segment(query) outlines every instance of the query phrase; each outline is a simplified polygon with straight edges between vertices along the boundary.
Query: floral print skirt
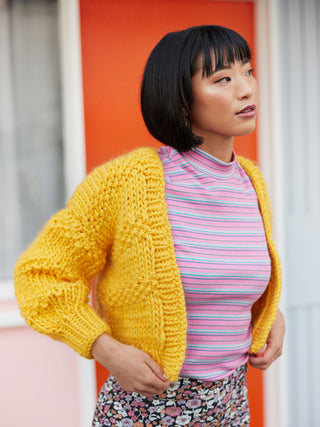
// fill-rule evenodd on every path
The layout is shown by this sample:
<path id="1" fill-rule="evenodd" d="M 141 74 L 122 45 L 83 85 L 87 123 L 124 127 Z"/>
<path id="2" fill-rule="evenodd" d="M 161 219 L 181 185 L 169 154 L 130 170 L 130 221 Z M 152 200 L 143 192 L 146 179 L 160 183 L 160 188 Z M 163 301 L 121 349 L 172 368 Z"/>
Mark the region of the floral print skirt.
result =
<path id="1" fill-rule="evenodd" d="M 214 426 L 249 426 L 249 411 L 247 395 L 246 375 L 247 365 L 243 365 L 235 370 L 230 376 L 218 381 L 205 381 L 180 377 L 177 382 L 171 383 L 167 391 L 158 396 L 146 397 L 136 392 L 126 392 L 111 375 L 103 386 L 99 395 L 92 425 L 93 427 L 114 426 L 119 426 L 149 427 L 162 425 L 167 426 L 193 426 L 197 427 Z"/>

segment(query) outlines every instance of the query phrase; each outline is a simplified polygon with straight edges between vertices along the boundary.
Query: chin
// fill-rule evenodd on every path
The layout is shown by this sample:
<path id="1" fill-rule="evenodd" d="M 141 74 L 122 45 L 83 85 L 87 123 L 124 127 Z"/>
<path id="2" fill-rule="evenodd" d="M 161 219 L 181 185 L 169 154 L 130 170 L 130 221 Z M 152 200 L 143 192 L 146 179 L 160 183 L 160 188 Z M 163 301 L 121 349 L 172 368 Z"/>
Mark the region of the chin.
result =
<path id="1" fill-rule="evenodd" d="M 255 124 L 251 126 L 249 126 L 245 129 L 244 129 L 240 132 L 233 136 L 242 136 L 247 135 L 251 133 L 255 130 L 256 126 Z"/>

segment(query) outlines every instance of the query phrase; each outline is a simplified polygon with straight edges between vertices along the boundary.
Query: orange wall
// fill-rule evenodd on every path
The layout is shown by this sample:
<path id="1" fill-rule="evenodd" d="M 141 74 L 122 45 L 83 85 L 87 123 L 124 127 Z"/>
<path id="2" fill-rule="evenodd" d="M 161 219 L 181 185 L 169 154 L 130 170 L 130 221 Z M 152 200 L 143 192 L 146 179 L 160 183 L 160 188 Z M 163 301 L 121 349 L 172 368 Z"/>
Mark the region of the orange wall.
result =
<path id="1" fill-rule="evenodd" d="M 150 52 L 154 46 L 165 33 L 195 25 L 216 24 L 229 27 L 241 33 L 254 48 L 254 6 L 252 2 L 209 1 L 195 0 L 80 0 L 80 8 L 83 72 L 84 107 L 86 141 L 87 171 L 111 158 L 139 146 L 161 146 L 147 133 L 140 111 L 139 98 L 140 84 L 144 66 Z M 251 427 L 262 427 L 262 374 L 257 370 L 249 369 L 248 377 L 251 414 Z M 256 135 L 254 133 L 245 137 L 237 138 L 235 148 L 237 153 L 256 159 Z M 98 390 L 105 380 L 106 372 L 101 367 L 97 366 Z"/>
<path id="2" fill-rule="evenodd" d="M 241 33 L 253 47 L 254 43 L 253 12 L 253 2 L 228 2 L 173 0 L 80 0 L 83 67 L 83 76 L 85 111 L 85 126 L 87 146 L 87 164 L 89 169 L 126 150 L 145 145 L 159 145 L 146 131 L 140 112 L 139 101 L 140 83 L 145 62 L 151 50 L 163 35 L 169 31 L 185 28 L 189 26 L 203 24 L 216 24 L 228 26 Z M 256 158 L 255 134 L 241 138 L 241 144 L 236 145 L 237 152 Z"/>

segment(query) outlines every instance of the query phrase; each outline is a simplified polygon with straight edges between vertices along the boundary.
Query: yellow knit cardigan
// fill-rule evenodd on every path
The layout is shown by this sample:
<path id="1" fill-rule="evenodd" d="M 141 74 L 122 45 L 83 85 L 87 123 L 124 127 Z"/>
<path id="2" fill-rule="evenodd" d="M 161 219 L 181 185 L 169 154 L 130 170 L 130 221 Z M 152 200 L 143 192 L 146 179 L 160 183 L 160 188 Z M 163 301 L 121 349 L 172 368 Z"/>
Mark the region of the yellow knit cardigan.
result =
<path id="1" fill-rule="evenodd" d="M 95 339 L 105 332 L 123 343 L 133 345 L 145 351 L 162 366 L 168 379 L 176 380 L 184 360 L 187 323 L 183 289 L 175 256 L 165 201 L 165 185 L 162 165 L 156 150 L 149 148 L 142 148 L 120 157 L 94 170 L 76 190 L 65 209 L 53 216 L 32 244 L 19 258 L 14 274 L 16 296 L 26 322 L 36 330 L 68 344 L 84 357 L 90 358 L 90 349 Z M 280 265 L 271 234 L 271 214 L 264 180 L 257 167 L 249 160 L 238 157 L 240 163 L 251 179 L 257 194 L 265 229 L 272 267 L 271 279 L 264 294 L 254 305 L 252 311 L 253 329 L 251 351 L 255 352 L 264 344 L 276 314 L 280 294 L 281 280 Z M 88 303 L 92 280 L 97 277 L 97 285 L 95 295 L 97 312 L 92 309 Z"/>

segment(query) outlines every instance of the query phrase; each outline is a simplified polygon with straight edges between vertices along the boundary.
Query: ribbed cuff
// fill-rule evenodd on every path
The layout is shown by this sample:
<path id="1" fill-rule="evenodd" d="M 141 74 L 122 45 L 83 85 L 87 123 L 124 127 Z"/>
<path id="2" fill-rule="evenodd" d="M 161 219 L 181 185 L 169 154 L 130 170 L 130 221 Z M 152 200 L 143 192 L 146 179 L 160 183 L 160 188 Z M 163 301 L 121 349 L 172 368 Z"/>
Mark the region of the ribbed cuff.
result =
<path id="1" fill-rule="evenodd" d="M 92 359 L 91 352 L 91 348 L 95 340 L 104 333 L 111 334 L 111 329 L 97 314 L 89 305 L 86 304 L 76 307 L 65 319 L 59 334 L 59 339 L 69 345 L 74 349 L 82 356 L 89 359 Z"/>

